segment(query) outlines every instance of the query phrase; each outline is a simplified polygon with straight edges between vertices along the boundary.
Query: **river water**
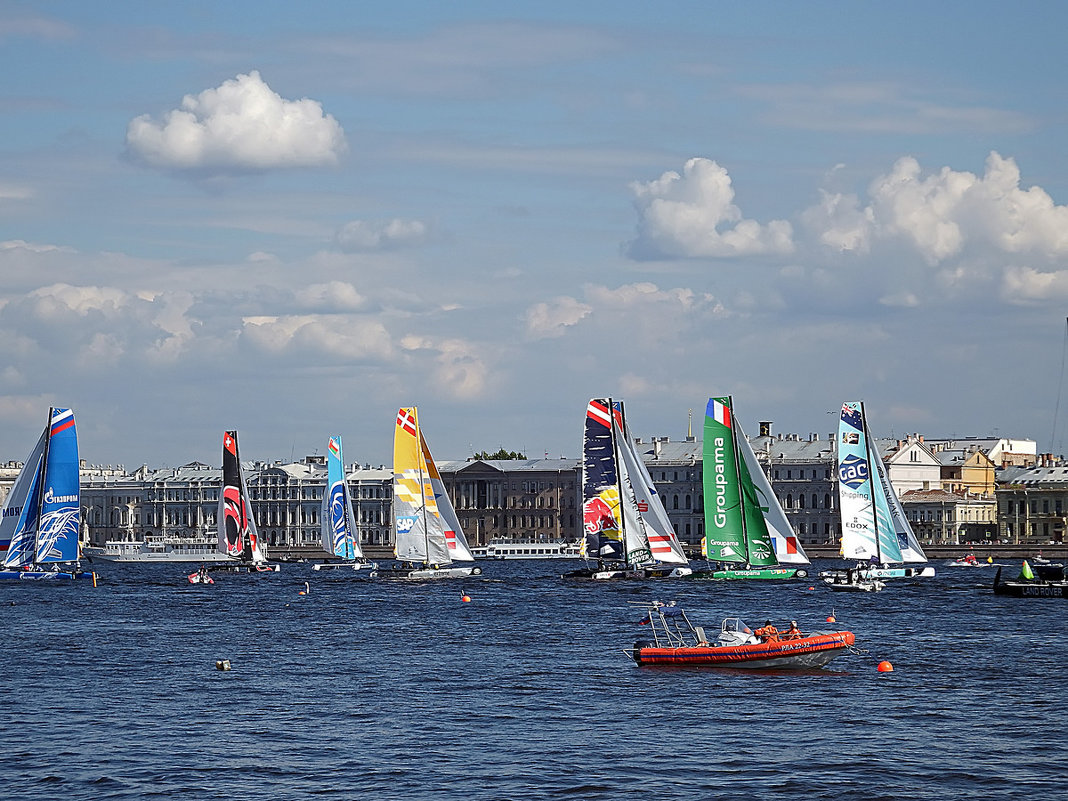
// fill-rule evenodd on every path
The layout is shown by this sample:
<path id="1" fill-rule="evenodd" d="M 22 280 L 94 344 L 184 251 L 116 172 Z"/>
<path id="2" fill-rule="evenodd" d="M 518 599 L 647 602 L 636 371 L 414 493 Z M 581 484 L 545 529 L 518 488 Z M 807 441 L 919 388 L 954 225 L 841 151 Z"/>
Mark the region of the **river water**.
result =
<path id="1" fill-rule="evenodd" d="M 188 585 L 185 566 L 98 564 L 99 584 L 0 583 L 0 743 L 4 798 L 61 799 L 630 799 L 1011 799 L 1063 795 L 1068 777 L 1064 741 L 1066 636 L 1064 600 L 999 598 L 990 591 L 994 568 L 941 568 L 934 579 L 892 580 L 880 594 L 834 594 L 817 582 L 567 582 L 558 576 L 572 561 L 485 562 L 481 578 L 420 584 L 311 570 L 310 565 L 285 565 L 277 575 L 218 575 L 215 586 Z M 848 628 L 869 656 L 841 655 L 825 669 L 802 673 L 635 666 L 622 652 L 646 632 L 638 602 L 677 600 L 696 623 L 714 631 L 723 617 L 738 614 L 753 626 L 796 619 L 803 630 Z M 883 658 L 895 666 L 891 674 L 874 669 Z M 230 659 L 231 671 L 216 670 L 220 659 Z"/>

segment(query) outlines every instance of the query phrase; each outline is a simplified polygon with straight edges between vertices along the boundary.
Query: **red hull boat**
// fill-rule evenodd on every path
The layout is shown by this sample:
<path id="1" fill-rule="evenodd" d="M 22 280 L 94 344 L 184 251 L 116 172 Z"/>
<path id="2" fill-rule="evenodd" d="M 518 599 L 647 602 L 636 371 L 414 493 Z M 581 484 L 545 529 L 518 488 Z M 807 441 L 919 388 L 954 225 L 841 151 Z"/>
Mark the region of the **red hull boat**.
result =
<path id="1" fill-rule="evenodd" d="M 847 631 L 822 631 L 803 636 L 766 638 L 756 635 L 740 618 L 724 618 L 717 640 L 713 643 L 708 641 L 703 628 L 692 625 L 681 607 L 654 602 L 642 622 L 651 626 L 653 641 L 638 640 L 627 654 L 639 665 L 689 665 L 757 669 L 799 669 L 823 667 L 839 654 L 852 648 L 855 641 L 854 633 Z"/>

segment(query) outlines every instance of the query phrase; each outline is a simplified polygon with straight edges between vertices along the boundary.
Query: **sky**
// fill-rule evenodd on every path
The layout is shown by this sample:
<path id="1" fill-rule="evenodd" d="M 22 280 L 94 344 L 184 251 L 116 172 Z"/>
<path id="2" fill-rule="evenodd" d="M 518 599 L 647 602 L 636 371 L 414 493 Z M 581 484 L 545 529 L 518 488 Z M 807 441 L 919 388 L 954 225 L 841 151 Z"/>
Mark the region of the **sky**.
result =
<path id="1" fill-rule="evenodd" d="M 1034 438 L 1042 450 L 1061 450 L 1068 400 L 1061 401 L 1068 307 L 1067 3 L 479 2 L 0 2 L 0 461 L 26 459 L 53 404 L 76 410 L 82 457 L 91 463 L 159 467 L 220 462 L 222 431 L 239 429 L 243 459 L 277 460 L 324 453 L 328 436 L 343 435 L 346 461 L 389 465 L 397 407 L 416 405 L 431 450 L 440 461 L 504 447 L 534 457 L 580 456 L 585 405 L 590 397 L 622 398 L 635 436 L 699 434 L 708 397 L 729 394 L 748 434 L 769 419 L 777 432 L 830 434 L 844 400 L 864 400 L 873 434 Z"/>

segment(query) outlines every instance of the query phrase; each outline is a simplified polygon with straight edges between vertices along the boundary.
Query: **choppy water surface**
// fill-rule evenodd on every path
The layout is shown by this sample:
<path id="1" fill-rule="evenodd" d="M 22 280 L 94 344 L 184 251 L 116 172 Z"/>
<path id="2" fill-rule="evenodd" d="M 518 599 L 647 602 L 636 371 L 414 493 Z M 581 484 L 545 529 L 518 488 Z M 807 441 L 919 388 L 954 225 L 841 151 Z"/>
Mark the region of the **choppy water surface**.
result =
<path id="1" fill-rule="evenodd" d="M 189 586 L 183 566 L 97 564 L 99 587 L 0 583 L 0 740 L 5 798 L 80 799 L 226 798 L 613 799 L 621 798 L 924 799 L 1058 797 L 1068 780 L 1064 743 L 1065 601 L 995 597 L 990 589 L 994 569 L 942 568 L 935 579 L 891 581 L 881 594 L 836 594 L 810 581 L 725 583 L 696 581 L 568 583 L 558 577 L 569 561 L 487 563 L 477 579 L 417 584 L 311 571 L 310 565 L 289 565 L 273 575 L 220 575 L 214 587 Z M 644 632 L 635 601 L 678 599 L 697 623 L 716 630 L 722 617 L 737 614 L 753 625 L 796 618 L 804 630 L 823 628 L 831 608 L 872 657 L 841 656 L 823 670 L 803 673 L 636 667 L 621 652 Z M 894 673 L 876 672 L 876 658 L 892 661 Z M 232 671 L 215 670 L 217 659 L 230 659 Z M 473 600 L 460 602 L 461 586 Z"/>

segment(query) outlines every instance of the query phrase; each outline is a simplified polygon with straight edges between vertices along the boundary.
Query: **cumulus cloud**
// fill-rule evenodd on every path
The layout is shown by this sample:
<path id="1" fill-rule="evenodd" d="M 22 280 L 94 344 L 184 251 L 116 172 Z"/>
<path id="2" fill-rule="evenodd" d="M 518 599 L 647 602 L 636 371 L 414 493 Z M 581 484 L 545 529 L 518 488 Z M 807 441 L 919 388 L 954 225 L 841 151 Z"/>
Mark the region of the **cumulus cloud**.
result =
<path id="1" fill-rule="evenodd" d="M 733 257 L 767 253 L 784 254 L 793 251 L 792 226 L 788 221 L 774 220 L 765 225 L 743 217 L 739 208 L 733 203 L 734 195 L 731 179 L 726 170 L 714 161 L 702 158 L 692 158 L 685 163 L 682 174 L 673 171 L 665 172 L 659 179 L 646 183 L 631 183 L 639 218 L 638 235 L 628 246 L 629 255 L 636 259 L 710 258 Z"/>
<path id="2" fill-rule="evenodd" d="M 356 289 L 352 284 L 340 281 L 331 281 L 326 283 L 312 284 L 302 288 L 296 292 L 295 298 L 298 305 L 306 309 L 327 312 L 346 312 L 357 311 L 366 306 L 367 301 Z"/>
<path id="3" fill-rule="evenodd" d="M 378 321 L 356 317 L 338 318 L 315 315 L 244 317 L 241 337 L 255 348 L 269 353 L 310 352 L 324 353 L 349 361 L 378 361 L 388 359 L 392 352 L 392 341 L 385 327 Z"/>
<path id="4" fill-rule="evenodd" d="M 485 347 L 457 338 L 438 340 L 412 335 L 401 338 L 400 346 L 414 355 L 431 354 L 433 362 L 432 384 L 448 396 L 463 400 L 478 398 L 486 392 L 489 370 L 483 357 Z"/>
<path id="5" fill-rule="evenodd" d="M 901 157 L 887 174 L 879 177 L 869 187 L 869 203 L 863 206 L 855 195 L 823 193 L 821 203 L 805 211 L 803 218 L 825 246 L 866 253 L 875 241 L 894 239 L 908 243 L 932 266 L 964 253 L 969 247 L 1011 253 L 1030 253 L 1044 257 L 1058 257 L 1068 253 L 1068 206 L 1057 205 L 1041 187 L 1020 188 L 1020 171 L 1014 160 L 991 151 L 982 177 L 944 167 L 925 176 L 916 158 Z"/>
<path id="6" fill-rule="evenodd" d="M 180 107 L 165 113 L 159 122 L 144 114 L 129 122 L 126 140 L 130 153 L 150 166 L 178 170 L 232 172 L 266 170 L 275 168 L 327 166 L 335 164 L 346 148 L 343 130 L 333 116 L 324 114 L 320 103 L 310 99 L 286 100 L 271 89 L 256 70 L 226 81 L 220 87 L 184 97 Z"/>
<path id="7" fill-rule="evenodd" d="M 540 302 L 528 308 L 524 316 L 527 334 L 532 339 L 542 339 L 562 336 L 570 326 L 575 325 L 592 312 L 592 307 L 571 297 L 563 296 L 547 302 Z"/>
<path id="8" fill-rule="evenodd" d="M 1062 302 L 1068 299 L 1068 270 L 1043 272 L 1027 267 L 1011 267 L 1004 272 L 1002 287 L 1002 294 L 1005 299 L 1014 303 L 1046 302 L 1051 301 Z"/>
<path id="9" fill-rule="evenodd" d="M 429 238 L 429 227 L 425 222 L 418 220 L 393 219 L 386 221 L 368 221 L 358 220 L 347 223 L 338 232 L 335 238 L 338 248 L 345 252 L 362 252 L 382 250 L 390 250 L 421 245 Z"/>

